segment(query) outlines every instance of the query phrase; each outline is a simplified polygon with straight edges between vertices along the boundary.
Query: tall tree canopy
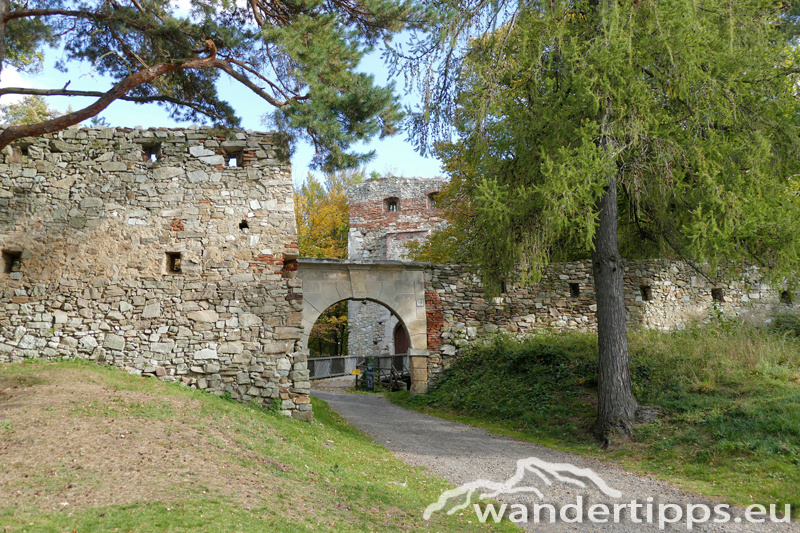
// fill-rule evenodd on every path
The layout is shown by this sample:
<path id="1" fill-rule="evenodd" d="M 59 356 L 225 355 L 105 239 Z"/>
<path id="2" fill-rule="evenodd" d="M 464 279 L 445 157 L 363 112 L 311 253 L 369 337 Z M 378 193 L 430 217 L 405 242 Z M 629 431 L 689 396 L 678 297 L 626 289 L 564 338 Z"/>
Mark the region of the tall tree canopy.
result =
<path id="1" fill-rule="evenodd" d="M 794 36 L 797 6 L 762 0 L 601 0 L 590 2 L 556 0 L 545 2 L 443 2 L 458 9 L 404 58 L 418 52 L 429 59 L 427 72 L 418 67 L 427 104 L 412 124 L 421 144 L 445 138 L 439 149 L 453 180 L 443 199 L 453 223 L 447 232 L 431 239 L 432 250 L 463 250 L 459 259 L 471 259 L 491 288 L 522 266 L 529 280 L 535 280 L 544 265 L 561 251 L 591 254 L 598 306 L 599 370 L 597 435 L 604 441 L 619 433 L 629 433 L 642 410 L 631 393 L 618 236 L 628 249 L 667 250 L 689 260 L 751 262 L 770 268 L 778 282 L 800 265 L 800 210 L 795 196 L 800 167 L 798 65 Z M 451 46 L 470 31 L 473 35 L 462 50 Z M 447 143 L 448 126 L 455 128 L 459 140 Z"/>
<path id="2" fill-rule="evenodd" d="M 222 75 L 229 76 L 261 98 L 274 112 L 273 123 L 290 138 L 305 137 L 318 151 L 312 165 L 327 169 L 354 166 L 372 157 L 347 151 L 353 142 L 394 133 L 401 115 L 391 87 L 376 87 L 372 76 L 354 71 L 364 53 L 378 41 L 421 21 L 420 12 L 409 0 L 210 0 L 190 0 L 191 14 L 185 17 L 177 13 L 177 0 L 0 0 L 0 68 L 10 65 L 29 72 L 41 65 L 43 45 L 63 45 L 64 55 L 56 67 L 67 73 L 74 62 L 88 62 L 96 73 L 112 78 L 113 86 L 104 92 L 77 87 L 89 80 L 75 79 L 62 88 L 34 89 L 3 87 L 0 94 L 54 95 L 95 97 L 97 101 L 84 108 L 38 124 L 9 127 L 0 133 L 0 149 L 16 139 L 60 130 L 95 116 L 117 99 L 162 105 L 177 120 L 207 120 L 227 127 L 240 124 L 233 107 L 219 96 L 214 82 Z"/>
<path id="3" fill-rule="evenodd" d="M 0 105 L 0 123 L 13 125 L 28 124 L 34 124 L 55 118 L 63 114 L 55 109 L 50 108 L 42 97 L 38 96 L 25 96 L 20 102 L 4 105 Z"/>
<path id="4" fill-rule="evenodd" d="M 299 252 L 302 257 L 346 259 L 348 255 L 349 213 L 349 203 L 347 192 L 350 186 L 360 183 L 364 177 L 363 169 L 351 170 L 325 174 L 322 182 L 310 173 L 300 187 L 295 188 L 294 199 L 298 233 Z"/>
<path id="5" fill-rule="evenodd" d="M 360 183 L 364 178 L 364 169 L 352 169 L 338 172 L 325 174 L 322 181 L 310 173 L 300 187 L 296 187 L 294 195 L 295 214 L 297 223 L 299 251 L 301 257 L 346 259 L 348 255 L 349 217 L 349 201 L 347 193 L 350 186 Z M 308 346 L 312 356 L 335 355 L 346 355 L 348 331 L 348 304 L 344 301 L 333 305 L 322 313 L 313 326 L 310 335 Z"/>

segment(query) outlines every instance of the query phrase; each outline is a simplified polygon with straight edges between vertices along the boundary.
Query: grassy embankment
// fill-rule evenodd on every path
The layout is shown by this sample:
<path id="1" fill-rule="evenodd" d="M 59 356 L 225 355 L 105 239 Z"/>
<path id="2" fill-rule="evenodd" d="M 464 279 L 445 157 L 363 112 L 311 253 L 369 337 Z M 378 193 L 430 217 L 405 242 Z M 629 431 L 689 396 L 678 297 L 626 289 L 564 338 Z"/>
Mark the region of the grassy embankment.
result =
<path id="1" fill-rule="evenodd" d="M 316 418 L 313 424 L 298 422 L 259 408 L 227 401 L 209 394 L 127 374 L 119 370 L 86 363 L 71 362 L 52 364 L 0 364 L 0 529 L 7 532 L 118 531 L 288 532 L 303 531 L 512 531 L 510 524 L 478 525 L 471 512 L 460 516 L 435 515 L 429 523 L 422 520 L 423 509 L 452 485 L 419 469 L 409 467 L 340 418 L 322 402 L 314 402 Z"/>
<path id="2" fill-rule="evenodd" d="M 791 503 L 795 520 L 800 510 L 800 321 L 784 320 L 782 328 L 770 331 L 728 323 L 667 334 L 647 330 L 629 333 L 633 387 L 639 403 L 659 408 L 662 414 L 658 422 L 637 427 L 633 440 L 615 443 L 611 452 L 599 452 L 590 432 L 596 415 L 596 337 L 591 334 L 544 335 L 522 342 L 500 337 L 463 357 L 449 370 L 436 391 L 410 400 L 406 392 L 389 394 L 393 402 L 423 412 L 473 424 L 549 446 L 596 457 L 617 460 L 634 471 L 647 472 L 691 491 L 739 505 Z"/>

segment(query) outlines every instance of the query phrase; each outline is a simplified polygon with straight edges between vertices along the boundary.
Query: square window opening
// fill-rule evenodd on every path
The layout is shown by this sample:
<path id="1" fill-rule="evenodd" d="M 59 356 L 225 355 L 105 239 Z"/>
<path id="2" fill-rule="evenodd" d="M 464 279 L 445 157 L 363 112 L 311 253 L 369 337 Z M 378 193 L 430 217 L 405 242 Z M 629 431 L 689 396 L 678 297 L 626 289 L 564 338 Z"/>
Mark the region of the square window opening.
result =
<path id="1" fill-rule="evenodd" d="M 580 284 L 578 283 L 569 283 L 570 293 L 570 297 L 573 298 L 579 298 L 580 296 Z"/>
<path id="2" fill-rule="evenodd" d="M 181 252 L 166 252 L 166 269 L 167 273 L 174 274 L 178 274 L 182 272 L 181 263 Z"/>
<path id="3" fill-rule="evenodd" d="M 226 166 L 231 167 L 243 167 L 243 152 L 239 151 L 240 152 L 226 152 L 225 161 L 226 159 Z"/>
<path id="4" fill-rule="evenodd" d="M 142 145 L 141 149 L 142 153 L 142 161 L 147 162 L 154 163 L 161 159 L 161 144 L 154 144 Z"/>
<path id="5" fill-rule="evenodd" d="M 399 212 L 399 199 L 395 197 L 388 198 L 384 200 L 385 208 L 387 212 Z"/>
<path id="6" fill-rule="evenodd" d="M 244 230 L 249 229 L 249 225 L 247 221 L 246 220 L 242 220 L 239 224 L 239 229 L 242 231 L 246 231 Z"/>
<path id="7" fill-rule="evenodd" d="M 7 273 L 17 272 L 21 270 L 22 251 L 15 251 L 3 250 L 2 255 L 4 272 Z"/>
<path id="8" fill-rule="evenodd" d="M 640 286 L 640 292 L 642 301 L 651 301 L 652 299 L 652 290 L 651 286 L 643 285 L 644 286 Z"/>
<path id="9" fill-rule="evenodd" d="M 792 294 L 787 290 L 785 290 L 780 293 L 780 302 L 784 304 L 791 305 L 793 301 L 792 296 Z"/>
<path id="10" fill-rule="evenodd" d="M 724 302 L 724 298 L 723 289 L 721 288 L 714 288 L 711 290 L 712 300 L 715 301 L 720 302 Z"/>

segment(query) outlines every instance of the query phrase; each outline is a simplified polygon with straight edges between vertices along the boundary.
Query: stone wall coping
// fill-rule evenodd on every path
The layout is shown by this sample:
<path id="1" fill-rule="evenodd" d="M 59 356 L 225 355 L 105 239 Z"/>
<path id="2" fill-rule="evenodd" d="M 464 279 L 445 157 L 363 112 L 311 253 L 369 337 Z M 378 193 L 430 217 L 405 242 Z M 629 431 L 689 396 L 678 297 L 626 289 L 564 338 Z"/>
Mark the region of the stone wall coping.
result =
<path id="1" fill-rule="evenodd" d="M 336 265 L 336 266 L 362 268 L 370 268 L 406 270 L 424 270 L 432 267 L 430 263 L 420 262 L 411 262 L 392 260 L 355 260 L 333 259 L 309 258 L 299 257 L 298 262 L 301 268 L 324 268 Z"/>

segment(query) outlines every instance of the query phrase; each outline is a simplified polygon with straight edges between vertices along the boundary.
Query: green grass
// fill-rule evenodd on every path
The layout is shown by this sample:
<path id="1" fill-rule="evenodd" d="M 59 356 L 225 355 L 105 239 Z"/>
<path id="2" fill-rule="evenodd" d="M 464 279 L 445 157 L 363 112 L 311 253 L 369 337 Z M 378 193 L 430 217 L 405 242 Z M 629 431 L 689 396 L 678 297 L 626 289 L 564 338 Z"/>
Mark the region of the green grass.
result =
<path id="1" fill-rule="evenodd" d="M 611 452 L 600 452 L 591 434 L 596 412 L 596 336 L 588 334 L 543 335 L 523 342 L 501 337 L 461 357 L 446 373 L 436 391 L 410 399 L 408 393 L 389 394 L 391 401 L 413 409 L 473 424 L 557 448 L 605 459 L 617 460 L 634 471 L 650 473 L 694 492 L 736 504 L 791 504 L 795 518 L 800 507 L 800 339 L 790 333 L 760 329 L 728 323 L 663 335 L 650 329 L 629 334 L 633 387 L 640 404 L 657 407 L 663 415 L 653 424 L 638 426 L 634 438 L 615 444 Z"/>
<path id="2" fill-rule="evenodd" d="M 235 467 L 263 483 L 262 491 L 246 495 L 214 490 L 202 475 L 189 482 L 177 485 L 168 497 L 143 497 L 137 502 L 114 505 L 72 505 L 56 510 L 32 503 L 10 506 L 0 501 L 0 528 L 8 532 L 117 531 L 289 532 L 312 531 L 430 531 L 453 532 L 517 530 L 509 524 L 478 524 L 472 512 L 451 516 L 436 514 L 428 523 L 422 520 L 423 509 L 453 485 L 419 468 L 409 467 L 330 410 L 325 402 L 313 400 L 315 419 L 312 423 L 298 422 L 254 405 L 239 404 L 209 394 L 154 380 L 131 376 L 113 368 L 78 362 L 51 364 L 0 364 L 0 383 L 29 386 L 70 384 L 75 378 L 102 387 L 112 398 L 107 404 L 95 398 L 73 400 L 35 412 L 27 411 L 21 420 L 35 420 L 38 429 L 50 417 L 68 417 L 73 424 L 95 424 L 100 435 L 106 426 L 120 420 L 148 427 L 161 424 L 188 446 L 204 446 L 216 459 L 212 464 L 190 465 L 190 469 L 215 469 L 213 475 L 222 476 L 222 485 L 236 486 L 241 480 L 233 474 L 226 478 L 226 467 Z M 75 471 L 70 468 L 64 471 L 34 469 L 15 481 L 14 490 L 59 491 Z M 0 424 L 0 439 L 4 446 L 25 445 L 14 441 L 27 429 L 22 425 Z M 92 471 L 82 487 L 103 487 L 105 472 Z M 54 442 L 76 449 L 89 444 L 64 439 L 63 435 L 50 435 Z M 0 465 L 5 474 L 13 473 L 15 464 Z M 130 478 L 131 490 L 143 490 L 148 495 L 147 487 L 135 487 L 135 478 Z M 155 450 L 161 445 L 157 442 L 147 442 Z M 95 495 L 102 502 L 103 493 Z"/>

